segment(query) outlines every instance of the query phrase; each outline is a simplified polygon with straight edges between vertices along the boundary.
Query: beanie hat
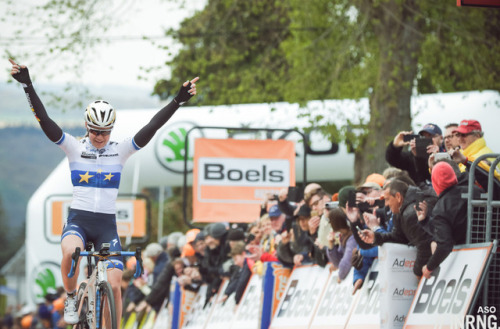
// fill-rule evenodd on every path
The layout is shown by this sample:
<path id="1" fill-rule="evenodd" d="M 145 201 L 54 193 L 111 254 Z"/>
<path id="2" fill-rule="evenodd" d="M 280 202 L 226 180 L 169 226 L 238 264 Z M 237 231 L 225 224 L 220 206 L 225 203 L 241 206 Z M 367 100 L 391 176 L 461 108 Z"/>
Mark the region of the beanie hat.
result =
<path id="1" fill-rule="evenodd" d="M 343 186 L 339 191 L 338 199 L 339 203 L 339 207 L 341 207 L 345 208 L 349 197 L 349 193 L 350 191 L 354 191 L 356 190 L 354 186 Z"/>
<path id="2" fill-rule="evenodd" d="M 311 215 L 311 209 L 305 204 L 299 208 L 298 214 L 297 212 L 297 217 L 310 217 Z"/>
<path id="3" fill-rule="evenodd" d="M 228 235 L 227 239 L 230 241 L 242 241 L 245 239 L 245 235 L 243 231 L 239 229 L 230 229 L 228 233 Z"/>
<path id="4" fill-rule="evenodd" d="M 456 175 L 452 167 L 448 163 L 444 162 L 438 162 L 433 168 L 431 177 L 432 179 L 432 184 L 435 191 L 438 196 L 446 189 L 458 183 Z"/>
<path id="5" fill-rule="evenodd" d="M 225 225 L 221 223 L 214 223 L 210 225 L 208 229 L 208 235 L 216 239 L 221 239 L 227 231 Z"/>

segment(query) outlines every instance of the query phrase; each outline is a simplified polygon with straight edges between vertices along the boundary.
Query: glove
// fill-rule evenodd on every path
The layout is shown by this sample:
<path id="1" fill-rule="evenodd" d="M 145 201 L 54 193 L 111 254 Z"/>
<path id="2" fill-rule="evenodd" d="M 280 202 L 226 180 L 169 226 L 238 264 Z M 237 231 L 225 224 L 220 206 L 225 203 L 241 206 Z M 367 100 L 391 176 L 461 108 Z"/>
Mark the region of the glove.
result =
<path id="1" fill-rule="evenodd" d="M 21 83 L 26 85 L 29 86 L 32 84 L 29 73 L 28 68 L 25 67 L 20 69 L 20 72 L 13 75 L 12 75 L 14 79 Z"/>
<path id="2" fill-rule="evenodd" d="M 189 82 L 187 86 L 182 85 L 177 95 L 174 99 L 179 105 L 182 105 L 189 100 L 192 96 L 188 91 L 191 89 L 191 82 Z"/>
<path id="3" fill-rule="evenodd" d="M 361 270 L 363 266 L 363 257 L 360 253 L 358 249 L 354 249 L 352 255 L 351 262 L 351 264 L 355 269 L 360 270 Z"/>

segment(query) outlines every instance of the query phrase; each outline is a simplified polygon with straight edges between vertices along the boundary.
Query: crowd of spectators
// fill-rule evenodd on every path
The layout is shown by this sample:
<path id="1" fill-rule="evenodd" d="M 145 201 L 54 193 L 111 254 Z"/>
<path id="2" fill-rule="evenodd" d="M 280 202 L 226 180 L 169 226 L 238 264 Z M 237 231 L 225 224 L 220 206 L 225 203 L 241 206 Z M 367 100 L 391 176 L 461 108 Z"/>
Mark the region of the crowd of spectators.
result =
<path id="1" fill-rule="evenodd" d="M 336 191 L 327 191 L 315 182 L 304 187 L 299 198 L 290 198 L 289 189 L 283 189 L 277 194 L 267 194 L 260 208 L 255 210 L 256 222 L 246 224 L 212 223 L 201 229 L 192 229 L 184 233 L 174 232 L 154 243 L 147 245 L 144 252 L 144 275 L 134 280 L 135 260 L 130 258 L 123 274 L 123 305 L 125 313 L 153 309 L 158 311 L 170 297 L 171 285 L 174 279 L 187 290 L 196 292 L 202 284 L 207 284 L 206 303 L 217 293 L 225 277 L 229 280 L 221 301 L 233 298 L 238 304 L 252 273 L 261 273 L 265 262 L 279 262 L 286 267 L 315 264 L 338 271 L 339 282 L 345 279 L 353 267 L 353 294 L 361 287 L 373 261 L 378 255 L 378 247 L 386 242 L 399 243 L 416 247 L 417 251 L 414 274 L 418 277 L 430 278 L 433 272 L 450 253 L 454 245 L 465 243 L 467 228 L 467 204 L 462 195 L 468 192 L 470 164 L 481 155 L 494 152 L 487 147 L 480 124 L 474 120 L 463 120 L 459 124 L 451 123 L 446 126 L 444 137 L 439 126 L 428 123 L 415 135 L 410 131 L 399 132 L 388 145 L 385 154 L 389 167 L 381 173 L 372 173 L 358 186 L 345 186 Z M 484 159 L 477 168 L 474 193 L 485 192 L 487 188 L 487 175 L 492 159 Z M 61 312 L 52 300 L 51 314 Z M 498 181 L 496 181 L 492 193 L 498 197 Z M 53 328 L 57 328 L 57 321 L 52 319 Z"/>

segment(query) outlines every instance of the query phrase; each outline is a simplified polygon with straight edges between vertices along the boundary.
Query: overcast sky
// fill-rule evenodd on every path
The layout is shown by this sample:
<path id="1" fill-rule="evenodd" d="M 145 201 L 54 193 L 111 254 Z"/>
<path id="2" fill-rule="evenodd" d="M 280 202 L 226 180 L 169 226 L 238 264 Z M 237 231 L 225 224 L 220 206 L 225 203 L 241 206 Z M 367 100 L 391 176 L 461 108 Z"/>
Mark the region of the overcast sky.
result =
<path id="1" fill-rule="evenodd" d="M 167 59 L 165 50 L 159 50 L 148 41 L 139 40 L 144 36 L 155 37 L 161 37 L 165 29 L 178 27 L 181 21 L 203 7 L 207 0 L 193 0 L 185 1 L 185 8 L 180 8 L 180 3 L 175 0 L 113 0 L 109 10 L 109 18 L 118 20 L 124 23 L 109 30 L 103 37 L 111 39 L 110 44 L 102 44 L 95 48 L 88 56 L 88 62 L 84 63 L 85 70 L 81 80 L 84 84 L 99 85 L 129 85 L 142 87 L 151 90 L 155 80 L 169 74 L 168 68 L 165 67 L 151 75 L 149 81 L 137 80 L 137 76 L 141 74 L 140 66 L 153 66 L 162 65 Z M 26 8 L 49 1 L 47 0 L 17 0 L 13 1 L 0 1 L 0 47 L 14 54 L 24 51 L 34 52 L 41 47 L 50 47 L 43 40 L 43 28 L 35 35 L 30 33 L 15 40 L 9 40 L 13 35 L 13 31 L 29 24 L 35 24 L 36 18 L 18 17 L 13 19 L 6 17 L 5 12 L 9 8 L 22 15 Z M 72 75 L 58 72 L 54 78 L 49 80 L 46 72 L 40 69 L 37 72 L 38 62 L 26 62 L 20 61 L 29 66 L 31 75 L 40 83 L 63 83 L 73 79 Z M 1 76 L 0 82 L 6 82 L 9 76 L 10 64 L 6 58 L 0 61 Z M 161 38 L 156 41 L 162 45 L 168 45 L 169 41 L 165 38 Z M 6 57 L 5 50 L 1 54 Z M 188 77 L 178 77 L 182 80 Z"/>

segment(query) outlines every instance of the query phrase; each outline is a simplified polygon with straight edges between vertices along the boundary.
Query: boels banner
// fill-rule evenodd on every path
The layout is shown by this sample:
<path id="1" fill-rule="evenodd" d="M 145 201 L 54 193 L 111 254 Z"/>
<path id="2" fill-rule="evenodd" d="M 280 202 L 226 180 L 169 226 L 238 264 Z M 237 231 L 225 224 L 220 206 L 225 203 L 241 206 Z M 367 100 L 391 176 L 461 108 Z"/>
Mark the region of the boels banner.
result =
<path id="1" fill-rule="evenodd" d="M 278 193 L 280 189 L 295 185 L 295 147 L 293 141 L 277 140 L 247 140 L 225 139 L 210 139 L 200 138 L 195 140 L 193 179 L 193 222 L 202 222 L 226 221 L 235 222 L 253 222 L 260 212 L 258 207 L 266 193 Z"/>

